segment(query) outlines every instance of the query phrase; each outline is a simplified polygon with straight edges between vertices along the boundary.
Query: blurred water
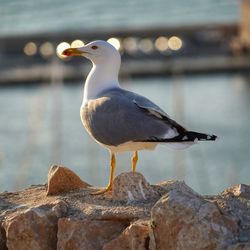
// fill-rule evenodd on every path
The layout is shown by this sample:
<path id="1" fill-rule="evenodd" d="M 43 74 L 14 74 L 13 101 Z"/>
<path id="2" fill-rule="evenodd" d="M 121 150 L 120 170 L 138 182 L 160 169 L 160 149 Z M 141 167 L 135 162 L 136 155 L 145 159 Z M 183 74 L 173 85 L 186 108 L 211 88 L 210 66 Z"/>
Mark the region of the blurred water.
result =
<path id="1" fill-rule="evenodd" d="M 159 105 L 172 117 L 190 129 L 217 134 L 221 139 L 217 142 L 203 142 L 183 151 L 175 151 L 164 146 L 160 146 L 154 151 L 145 151 L 139 154 L 138 171 L 142 172 L 151 183 L 173 178 L 185 180 L 191 187 L 202 193 L 213 193 L 221 191 L 230 184 L 249 182 L 250 174 L 249 168 L 250 132 L 250 85 L 248 76 L 221 74 L 223 75 L 187 77 L 134 79 L 124 81 L 124 87 L 144 95 L 155 101 Z M 29 185 L 46 182 L 47 173 L 49 166 L 56 163 L 66 165 L 78 173 L 83 179 L 92 184 L 102 186 L 107 184 L 109 171 L 109 160 L 108 151 L 96 144 L 87 134 L 81 124 L 79 116 L 79 111 L 82 95 L 82 84 L 61 86 L 46 85 L 9 88 L 0 88 L 0 105 L 1 109 L 0 120 L 0 191 L 11 190 Z M 130 154 L 124 153 L 119 155 L 116 174 L 122 171 L 130 171 Z"/>
<path id="2" fill-rule="evenodd" d="M 75 0 L 74 2 L 65 0 L 42 0 L 38 1 L 32 0 L 11 0 L 13 1 L 0 0 L 0 35 L 11 34 L 13 35 L 27 33 L 62 31 L 72 32 L 74 30 L 90 30 L 110 28 L 114 28 L 164 26 L 209 23 L 234 22 L 239 20 L 239 10 L 238 6 L 240 1 L 232 0 L 181 0 L 177 1 L 173 0 L 129 0 L 125 1 L 109 0 L 104 1 L 98 0 Z"/>
<path id="3" fill-rule="evenodd" d="M 249 78 L 241 75 L 229 75 L 225 74 L 213 76 L 184 77 L 131 80 L 125 81 L 123 86 L 144 95 L 152 99 L 163 108 L 174 118 L 193 130 L 215 133 L 221 137 L 217 143 L 202 143 L 184 151 L 175 151 L 163 146 L 159 147 L 153 152 L 141 152 L 137 170 L 143 172 L 147 179 L 153 183 L 172 178 L 184 179 L 190 186 L 203 193 L 215 193 L 232 184 L 240 182 L 248 182 L 250 175 L 248 168 L 250 143 L 248 139 L 250 134 L 250 129 L 248 125 L 250 121 L 249 109 L 250 99 Z M 82 84 L 65 86 L 45 84 L 46 85 L 8 88 L 0 88 L 0 191 L 9 190 L 26 187 L 28 184 L 45 182 L 48 169 L 51 164 L 60 163 L 69 167 L 75 171 L 85 180 L 92 184 L 99 185 L 107 185 L 109 169 L 109 159 L 108 152 L 95 143 L 86 133 L 80 122 L 79 111 L 82 94 Z M 0 35 L 14 35 L 26 33 L 81 30 L 115 28 L 162 26 L 209 23 L 233 22 L 238 21 L 239 17 L 238 1 L 232 0 L 182 0 L 178 1 L 170 0 L 133 0 L 123 1 L 109 0 L 105 1 L 95 0 L 88 1 L 44 0 L 39 1 L 29 0 L 20 1 L 16 0 L 8 1 L 0 0 Z M 117 173 L 130 170 L 130 154 L 121 154 L 118 158 Z"/>

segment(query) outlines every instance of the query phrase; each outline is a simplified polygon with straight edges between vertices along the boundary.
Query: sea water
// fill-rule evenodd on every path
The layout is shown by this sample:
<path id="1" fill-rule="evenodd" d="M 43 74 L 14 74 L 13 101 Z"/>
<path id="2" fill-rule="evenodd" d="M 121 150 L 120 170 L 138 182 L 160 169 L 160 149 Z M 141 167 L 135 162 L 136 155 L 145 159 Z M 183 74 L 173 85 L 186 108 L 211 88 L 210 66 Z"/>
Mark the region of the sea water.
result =
<path id="1" fill-rule="evenodd" d="M 189 129 L 216 134 L 220 139 L 216 142 L 203 142 L 183 151 L 175 151 L 165 146 L 158 146 L 155 151 L 140 152 L 137 170 L 143 173 L 152 184 L 167 179 L 178 179 L 183 180 L 194 189 L 202 193 L 215 193 L 221 191 L 229 185 L 237 183 L 248 183 L 250 175 L 249 167 L 250 135 L 250 92 L 249 77 L 241 74 L 218 74 L 216 75 L 188 76 L 165 78 L 152 78 L 128 79 L 123 81 L 123 87 L 144 95 L 156 102 L 172 117 Z M 46 182 L 47 173 L 51 164 L 62 164 L 69 167 L 80 175 L 82 179 L 94 185 L 104 186 L 108 183 L 109 167 L 109 158 L 108 151 L 95 143 L 87 134 L 80 121 L 79 114 L 79 108 L 81 104 L 83 85 L 79 82 L 65 85 L 61 83 L 57 84 L 26 85 L 13 87 L 0 87 L 0 191 L 21 189 L 28 185 Z M 113 28 L 133 28 L 201 24 L 226 23 L 239 21 L 239 1 L 231 0 L 182 0 L 178 1 L 168 0 L 131 0 L 125 1 L 109 0 L 105 1 L 97 0 L 85 1 L 77 0 L 73 2 L 64 0 L 44 1 L 24 0 L 0 1 L 0 36 L 47 32 L 51 32 L 81 30 L 103 30 Z M 126 153 L 118 156 L 116 173 L 124 171 L 130 171 L 130 159 L 131 155 Z"/>
<path id="2" fill-rule="evenodd" d="M 250 178 L 249 164 L 250 160 L 250 126 L 250 76 L 239 74 L 217 74 L 215 75 L 189 76 L 165 78 L 128 79 L 122 80 L 124 88 L 131 90 L 146 96 L 163 108 L 170 116 L 191 130 L 216 134 L 220 139 L 215 142 L 201 142 L 185 150 L 177 151 L 164 146 L 159 146 L 153 151 L 146 151 L 140 152 L 137 170 L 143 173 L 152 184 L 169 179 L 176 179 L 183 180 L 194 189 L 202 193 L 216 193 L 231 185 L 238 183 L 248 183 Z M 86 132 L 81 123 L 79 115 L 79 109 L 81 104 L 83 87 L 81 83 L 65 85 L 61 84 L 51 84 L 35 85 L 24 87 L 0 88 L 0 105 L 1 109 L 0 134 L 0 191 L 13 190 L 26 187 L 28 185 L 46 182 L 48 168 L 53 164 L 61 164 L 67 166 L 80 175 L 82 179 L 94 185 L 103 186 L 107 184 L 109 173 L 109 154 L 107 150 L 93 141 Z M 126 153 L 118 154 L 116 174 L 125 171 L 130 171 L 131 167 L 130 160 L 132 154 Z"/>
<path id="3" fill-rule="evenodd" d="M 115 28 L 120 29 L 126 28 L 155 27 L 177 26 L 197 24 L 206 24 L 236 22 L 239 21 L 239 5 L 240 1 L 232 0 L 177 0 L 135 0 L 120 1 L 118 0 L 75 0 L 74 2 L 66 0 L 43 0 L 39 1 L 33 0 L 16 0 L 8 1 L 0 0 L 0 36 L 45 32 L 57 32 L 62 31 L 71 33 L 74 30 L 83 32 L 87 30 L 95 31 Z"/>

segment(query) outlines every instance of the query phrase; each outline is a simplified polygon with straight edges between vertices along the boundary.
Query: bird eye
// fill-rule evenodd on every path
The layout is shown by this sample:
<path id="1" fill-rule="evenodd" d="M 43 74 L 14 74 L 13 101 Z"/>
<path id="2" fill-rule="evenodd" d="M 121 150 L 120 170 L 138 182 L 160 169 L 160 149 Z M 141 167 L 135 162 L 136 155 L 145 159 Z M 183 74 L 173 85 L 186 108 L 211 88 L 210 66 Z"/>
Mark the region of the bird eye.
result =
<path id="1" fill-rule="evenodd" d="M 95 50 L 99 47 L 97 46 L 95 46 L 95 45 L 91 47 L 94 51 Z"/>

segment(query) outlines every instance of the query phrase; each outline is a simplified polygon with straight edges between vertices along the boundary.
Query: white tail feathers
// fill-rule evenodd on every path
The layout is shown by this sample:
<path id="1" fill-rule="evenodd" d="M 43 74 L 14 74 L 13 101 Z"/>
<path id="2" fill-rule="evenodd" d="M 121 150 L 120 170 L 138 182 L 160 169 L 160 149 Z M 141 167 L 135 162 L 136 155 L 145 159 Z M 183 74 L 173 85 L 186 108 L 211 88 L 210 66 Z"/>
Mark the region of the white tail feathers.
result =
<path id="1" fill-rule="evenodd" d="M 178 150 L 182 150 L 187 148 L 197 143 L 193 142 L 186 142 L 180 143 L 182 142 L 172 142 L 170 143 L 161 143 L 161 145 L 167 146 L 167 147 Z"/>

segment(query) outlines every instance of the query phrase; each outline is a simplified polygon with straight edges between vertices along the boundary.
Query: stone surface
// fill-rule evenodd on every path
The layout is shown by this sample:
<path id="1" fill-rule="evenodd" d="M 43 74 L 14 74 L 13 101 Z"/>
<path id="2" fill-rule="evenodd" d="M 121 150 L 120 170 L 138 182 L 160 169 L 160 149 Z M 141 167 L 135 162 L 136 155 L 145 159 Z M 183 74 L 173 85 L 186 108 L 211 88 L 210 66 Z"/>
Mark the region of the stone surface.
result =
<path id="1" fill-rule="evenodd" d="M 116 237 L 126 228 L 127 224 L 123 222 L 119 221 L 101 221 L 85 220 L 81 220 L 69 218 L 63 218 L 59 220 L 58 227 L 58 235 L 57 233 L 58 240 L 57 249 L 60 250 L 101 250 L 103 245 Z"/>
<path id="2" fill-rule="evenodd" d="M 5 231 L 1 226 L 1 221 L 0 224 L 0 249 L 3 250 L 7 250 L 6 241 L 6 236 Z"/>
<path id="3" fill-rule="evenodd" d="M 149 234 L 149 230 L 148 223 L 149 225 L 149 220 L 139 220 L 133 223 L 122 232 L 120 236 L 104 245 L 102 250 L 112 250 L 116 249 L 123 250 L 131 249 L 140 250 L 145 250 L 149 249 L 149 243 L 150 239 Z"/>
<path id="4" fill-rule="evenodd" d="M 158 194 L 146 180 L 143 175 L 137 172 L 133 173 L 131 172 L 127 172 L 129 173 L 123 173 L 119 175 L 114 179 L 113 184 L 112 195 L 113 199 L 118 200 L 123 200 L 129 202 L 140 201 L 144 201 L 152 199 L 158 196 Z"/>
<path id="5" fill-rule="evenodd" d="M 81 188 L 85 188 L 90 186 L 89 184 L 81 180 L 79 176 L 74 173 L 74 172 L 67 168 L 62 166 L 53 165 L 50 169 L 48 175 L 48 186 L 47 195 L 53 195 L 78 189 Z"/>
<path id="6" fill-rule="evenodd" d="M 155 186 L 160 188 L 161 190 L 162 195 L 171 191 L 172 190 L 178 190 L 183 193 L 188 194 L 194 195 L 202 197 L 199 193 L 195 192 L 193 189 L 186 185 L 187 184 L 183 181 L 175 180 L 166 180 L 168 181 L 164 181 L 156 185 Z"/>
<path id="7" fill-rule="evenodd" d="M 239 184 L 241 185 L 234 186 L 227 189 L 215 198 L 215 201 L 218 206 L 223 214 L 227 214 L 228 215 L 236 221 L 237 221 L 238 227 L 238 232 L 237 236 L 240 242 L 246 242 L 250 241 L 250 199 L 249 194 L 250 186 L 243 184 Z"/>
<path id="8" fill-rule="evenodd" d="M 240 184 L 229 188 L 222 192 L 222 195 L 228 195 L 228 194 L 233 196 L 238 197 L 249 199 L 250 199 L 250 186 L 245 184 Z"/>
<path id="9" fill-rule="evenodd" d="M 45 185 L 34 185 L 27 189 L 16 192 L 9 192 L 0 193 L 0 246 L 0 250 L 15 249 L 57 249 L 115 249 L 148 249 L 153 250 L 170 249 L 208 249 L 224 249 L 230 250 L 249 249 L 250 239 L 250 211 L 249 186 L 244 184 L 228 188 L 219 195 L 202 196 L 194 191 L 182 181 L 166 181 L 156 185 L 151 185 L 138 173 L 123 173 L 116 178 L 113 194 L 118 194 L 118 199 L 114 199 L 111 191 L 101 195 L 90 195 L 95 191 L 93 187 L 82 188 L 52 196 L 46 196 L 47 189 Z"/>
<path id="10" fill-rule="evenodd" d="M 250 243 L 236 243 L 238 244 L 234 244 L 228 247 L 227 250 L 250 250 Z"/>
<path id="11" fill-rule="evenodd" d="M 237 240 L 236 236 L 237 232 L 237 224 L 234 220 L 222 215 L 216 204 L 203 198 L 195 193 L 190 192 L 190 187 L 186 191 L 182 189 L 173 189 L 159 200 L 152 209 L 151 225 L 153 230 L 155 243 L 158 250 L 173 249 L 221 249 L 226 246 Z"/>
<path id="12" fill-rule="evenodd" d="M 7 246 L 9 250 L 25 250 L 29 249 L 44 250 L 53 250 L 56 248 L 57 240 L 57 222 L 59 217 L 66 215 L 67 209 L 66 203 L 62 201 L 59 201 L 54 203 L 31 208 L 21 212 L 17 212 L 7 218 L 3 224 L 6 232 Z"/>

